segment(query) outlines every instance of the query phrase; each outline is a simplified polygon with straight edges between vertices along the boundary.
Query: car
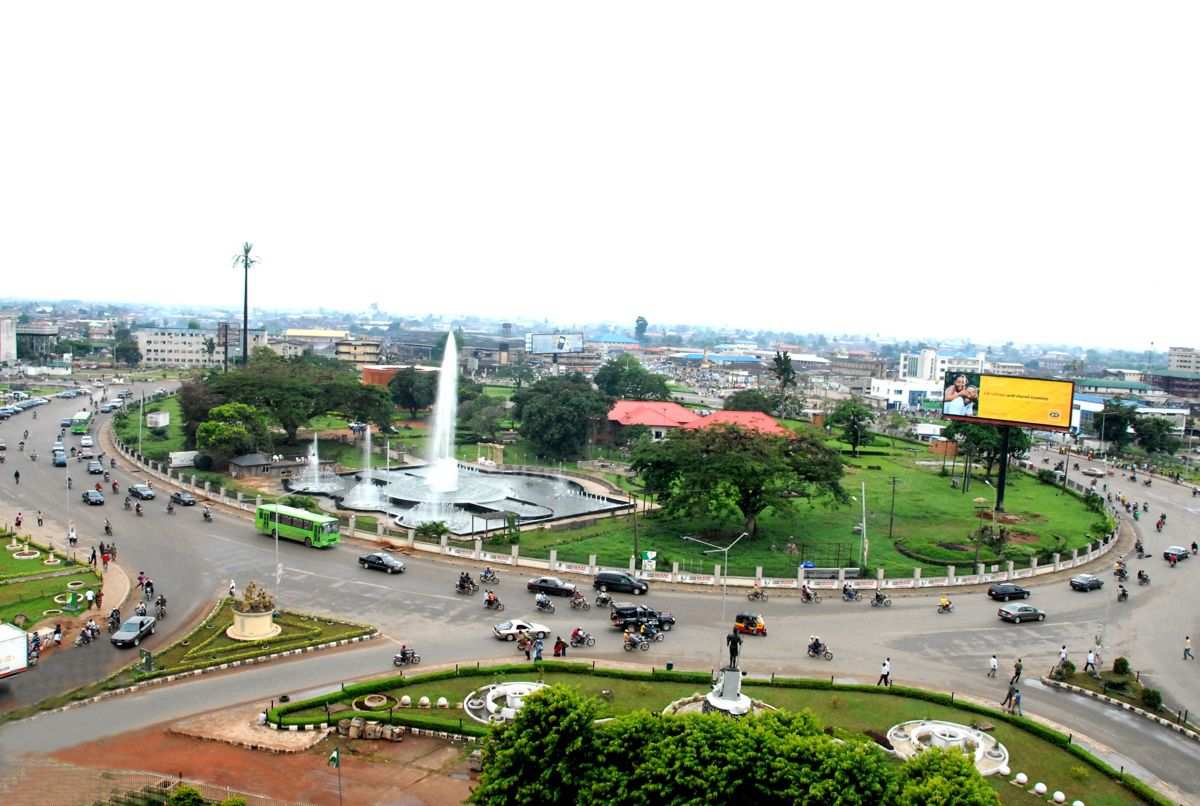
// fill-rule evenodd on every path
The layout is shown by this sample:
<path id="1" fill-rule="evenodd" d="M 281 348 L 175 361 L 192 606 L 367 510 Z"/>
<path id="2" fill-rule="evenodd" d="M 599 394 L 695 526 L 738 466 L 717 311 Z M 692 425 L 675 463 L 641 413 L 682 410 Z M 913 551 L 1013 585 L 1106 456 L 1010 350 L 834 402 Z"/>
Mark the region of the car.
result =
<path id="1" fill-rule="evenodd" d="M 87 468 L 87 473 L 93 475 L 98 475 L 103 473 L 104 471 L 103 465 L 97 460 L 88 461 Z"/>
<path id="2" fill-rule="evenodd" d="M 65 448 L 64 444 L 60 441 L 56 441 L 51 448 L 52 452 L 65 452 Z"/>
<path id="3" fill-rule="evenodd" d="M 105 403 L 99 407 L 99 413 L 110 413 L 117 408 L 115 404 L 109 403 Z"/>
<path id="4" fill-rule="evenodd" d="M 88 505 L 103 505 L 105 501 L 103 494 L 95 490 L 88 490 L 83 492 L 81 497 L 83 502 Z"/>
<path id="5" fill-rule="evenodd" d="M 70 418 L 65 418 L 60 421 L 60 428 L 70 428 L 73 424 L 73 420 Z"/>
<path id="6" fill-rule="evenodd" d="M 593 580 L 593 588 L 602 591 L 612 591 L 630 593 L 637 595 L 642 595 L 648 592 L 648 585 L 645 581 L 637 579 L 628 573 L 622 572 L 600 571 Z"/>
<path id="7" fill-rule="evenodd" d="M 1164 560 L 1170 561 L 1172 559 L 1179 561 L 1186 559 L 1190 556 L 1190 550 L 1182 546 L 1175 546 L 1173 545 L 1164 550 L 1163 555 Z"/>
<path id="8" fill-rule="evenodd" d="M 66 453 L 62 451 L 55 451 L 52 456 L 52 464 L 56 467 L 66 467 L 68 464 Z"/>
<path id="9" fill-rule="evenodd" d="M 1012 599 L 1028 599 L 1031 594 L 1029 590 L 1012 583 L 998 583 L 991 585 L 988 589 L 987 594 L 989 597 L 999 601 L 1008 601 Z"/>
<path id="10" fill-rule="evenodd" d="M 94 441 L 93 437 L 89 434 L 84 434 L 80 440 L 80 446 L 85 447 L 94 447 Z"/>
<path id="11" fill-rule="evenodd" d="M 645 622 L 650 622 L 658 626 L 664 631 L 670 631 L 676 623 L 674 616 L 669 612 L 656 610 L 631 603 L 614 603 L 610 608 L 610 622 L 614 628 L 623 630 L 627 627 Z"/>
<path id="12" fill-rule="evenodd" d="M 155 498 L 155 493 L 152 488 L 145 484 L 136 484 L 128 488 L 129 494 L 136 498 L 143 500 L 151 500 Z"/>
<path id="13" fill-rule="evenodd" d="M 518 634 L 523 631 L 531 636 L 544 639 L 549 633 L 549 628 L 541 624 L 515 619 L 494 625 L 493 630 L 495 637 L 500 640 L 515 641 Z"/>
<path id="14" fill-rule="evenodd" d="M 85 459 L 92 459 L 98 457 L 94 448 L 82 448 L 77 450 L 76 455 L 77 457 L 81 457 Z"/>
<path id="15" fill-rule="evenodd" d="M 555 577 L 546 576 L 530 579 L 527 584 L 527 590 L 533 592 L 543 592 L 551 595 L 568 596 L 572 596 L 576 590 L 576 586 L 572 583 L 567 582 Z"/>
<path id="16" fill-rule="evenodd" d="M 405 563 L 386 552 L 375 552 L 365 555 L 361 555 L 358 559 L 359 565 L 365 569 L 375 569 L 383 571 L 390 574 L 395 573 L 403 573 L 406 569 Z"/>
<path id="17" fill-rule="evenodd" d="M 171 494 L 170 499 L 171 502 L 183 506 L 196 506 L 197 500 L 192 494 L 185 491 L 176 491 Z"/>
<path id="18" fill-rule="evenodd" d="M 6 451 L 7 449 L 7 445 L 5 440 L 4 439 L 0 439 L 0 451 Z"/>
<path id="19" fill-rule="evenodd" d="M 1106 476 L 1106 471 L 1100 468 L 1092 467 L 1087 467 L 1081 471 L 1083 475 L 1100 478 Z"/>
<path id="20" fill-rule="evenodd" d="M 1000 619 L 1018 624 L 1027 621 L 1044 621 L 1046 617 L 1046 613 L 1040 609 L 1031 605 L 1025 604 L 1007 604 L 998 609 L 998 615 Z"/>
<path id="21" fill-rule="evenodd" d="M 150 616 L 133 616 L 125 621 L 111 637 L 112 644 L 118 647 L 138 647 L 142 640 L 155 632 L 155 618 Z"/>
<path id="22" fill-rule="evenodd" d="M 1104 581 L 1100 578 L 1091 574 L 1081 574 L 1070 579 L 1070 585 L 1073 590 L 1085 592 L 1102 588 Z"/>

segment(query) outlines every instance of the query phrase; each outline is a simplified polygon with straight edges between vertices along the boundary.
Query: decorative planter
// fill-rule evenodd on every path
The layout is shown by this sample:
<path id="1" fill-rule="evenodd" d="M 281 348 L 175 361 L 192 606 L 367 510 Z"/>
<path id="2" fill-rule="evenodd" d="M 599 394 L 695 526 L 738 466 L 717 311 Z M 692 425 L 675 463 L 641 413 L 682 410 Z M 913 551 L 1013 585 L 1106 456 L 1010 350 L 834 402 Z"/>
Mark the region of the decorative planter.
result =
<path id="1" fill-rule="evenodd" d="M 77 590 L 83 588 L 85 584 L 83 581 L 75 580 L 67 583 L 67 588 L 70 590 Z"/>
<path id="2" fill-rule="evenodd" d="M 41 556 L 41 552 L 30 549 L 25 549 L 13 553 L 13 559 L 26 560 L 36 559 Z"/>
<path id="3" fill-rule="evenodd" d="M 282 631 L 282 627 L 273 623 L 273 611 L 269 610 L 264 612 L 239 612 L 236 608 L 233 612 L 233 625 L 226 629 L 226 635 L 230 638 L 241 641 L 261 640 L 277 636 Z"/>

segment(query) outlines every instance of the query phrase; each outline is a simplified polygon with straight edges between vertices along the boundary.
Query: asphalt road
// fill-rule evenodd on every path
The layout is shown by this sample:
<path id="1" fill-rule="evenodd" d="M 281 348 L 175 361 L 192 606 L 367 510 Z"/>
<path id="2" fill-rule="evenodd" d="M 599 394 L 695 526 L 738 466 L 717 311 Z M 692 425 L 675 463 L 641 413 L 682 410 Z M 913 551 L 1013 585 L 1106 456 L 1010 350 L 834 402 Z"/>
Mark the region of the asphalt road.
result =
<path id="1" fill-rule="evenodd" d="M 604 610 L 571 611 L 561 599 L 556 615 L 536 616 L 523 582 L 530 574 L 502 570 L 498 592 L 508 607 L 503 615 L 540 622 L 564 637 L 576 623 L 598 635 L 598 646 L 575 655 L 708 669 L 720 664 L 727 625 L 741 609 L 764 613 L 770 635 L 745 640 L 742 665 L 754 674 L 836 675 L 873 681 L 883 657 L 891 657 L 894 681 L 959 692 L 999 702 L 1005 682 L 986 678 L 989 655 L 998 654 L 1004 670 L 1022 656 L 1028 679 L 1049 670 L 1064 642 L 1078 665 L 1096 635 L 1102 636 L 1106 660 L 1125 653 L 1167 692 L 1171 703 L 1200 703 L 1200 666 L 1181 662 L 1183 633 L 1200 638 L 1196 615 L 1200 557 L 1169 571 L 1160 559 L 1133 563 L 1150 569 L 1154 582 L 1149 589 L 1132 586 L 1133 600 L 1118 606 L 1110 572 L 1103 592 L 1072 593 L 1063 579 L 1037 585 L 1031 602 L 1051 614 L 1045 623 L 1010 625 L 996 619 L 997 605 L 979 592 L 955 594 L 956 612 L 937 616 L 934 595 L 898 595 L 888 610 L 830 600 L 804 606 L 793 596 L 773 595 L 769 603 L 750 605 L 742 595 L 656 587 L 644 603 L 673 611 L 680 625 L 647 653 L 625 654 Z M 354 561 L 364 547 L 344 544 L 329 550 L 312 550 L 284 541 L 278 548 L 284 572 L 278 594 L 281 606 L 379 624 L 386 640 L 358 649 L 171 686 L 172 696 L 155 691 L 0 729 L 0 742 L 33 749 L 54 740 L 55 726 L 74 743 L 191 712 L 384 671 L 399 642 L 417 647 L 427 661 L 516 656 L 515 647 L 490 637 L 495 615 L 482 609 L 480 597 L 462 597 L 452 591 L 459 567 L 420 556 L 408 558 L 409 572 L 394 576 L 360 569 Z M 9 472 L 0 485 L 0 493 L 29 510 L 42 509 L 62 521 L 76 520 L 85 547 L 98 540 L 105 515 L 113 520 L 122 564 L 132 576 L 145 569 L 171 601 L 173 617 L 144 647 L 151 650 L 170 641 L 189 613 L 201 613 L 230 582 L 273 581 L 276 549 L 272 540 L 256 533 L 247 519 L 217 512 L 214 524 L 203 523 L 199 508 L 177 508 L 176 516 L 165 515 L 163 499 L 146 505 L 143 519 L 121 510 L 119 498 L 97 508 L 78 503 L 79 483 L 67 497 L 63 474 L 44 459 L 20 465 L 24 479 L 14 491 Z M 1094 751 L 1148 779 L 1168 782 L 1199 798 L 1194 743 L 1117 710 L 1048 690 L 1030 679 L 1023 688 L 1025 709 L 1097 740 Z M 1108 484 L 1151 500 L 1152 518 L 1139 524 L 1150 550 L 1183 540 L 1185 522 L 1195 532 L 1196 505 L 1184 489 L 1158 482 L 1148 489 L 1120 483 L 1120 474 Z M 12 450 L 24 427 L 46 456 L 61 419 L 77 408 L 69 399 L 41 407 L 36 424 L 25 413 L 0 426 Z M 101 650 L 108 669 L 130 656 L 104 646 L 62 652 L 59 663 L 81 665 L 81 675 L 97 676 L 85 653 Z M 810 633 L 825 637 L 835 654 L 833 662 L 807 659 L 803 648 Z M 21 702 L 23 687 L 34 688 L 39 669 L 0 685 L 0 708 L 7 688 L 10 702 Z M 1169 514 L 1166 533 L 1155 534 L 1152 521 L 1159 508 Z M 118 459 L 121 487 L 140 480 Z M 79 481 L 81 465 L 68 468 Z"/>

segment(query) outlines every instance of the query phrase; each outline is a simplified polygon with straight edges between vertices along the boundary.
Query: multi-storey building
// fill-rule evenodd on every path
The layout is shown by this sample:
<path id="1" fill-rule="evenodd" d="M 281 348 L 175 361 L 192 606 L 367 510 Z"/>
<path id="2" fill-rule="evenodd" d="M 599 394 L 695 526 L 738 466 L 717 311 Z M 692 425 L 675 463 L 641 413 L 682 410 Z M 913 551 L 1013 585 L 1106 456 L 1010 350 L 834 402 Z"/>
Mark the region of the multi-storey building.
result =
<path id="1" fill-rule="evenodd" d="M 162 328 L 148 328 L 136 330 L 133 334 L 142 357 L 141 365 L 155 367 L 214 367 L 222 365 L 227 355 L 231 364 L 241 360 L 241 328 L 232 326 L 215 330 Z M 265 329 L 251 329 L 248 333 L 248 346 L 251 354 L 255 349 L 269 345 Z"/>
<path id="2" fill-rule="evenodd" d="M 1168 355 L 1168 370 L 1183 372 L 1200 372 L 1200 350 L 1187 347 L 1170 347 Z"/>
<path id="3" fill-rule="evenodd" d="M 0 365 L 17 361 L 17 332 L 16 317 L 0 317 Z"/>
<path id="4" fill-rule="evenodd" d="M 379 364 L 381 355 L 382 340 L 376 339 L 340 339 L 335 342 L 335 354 L 338 360 L 358 365 Z"/>

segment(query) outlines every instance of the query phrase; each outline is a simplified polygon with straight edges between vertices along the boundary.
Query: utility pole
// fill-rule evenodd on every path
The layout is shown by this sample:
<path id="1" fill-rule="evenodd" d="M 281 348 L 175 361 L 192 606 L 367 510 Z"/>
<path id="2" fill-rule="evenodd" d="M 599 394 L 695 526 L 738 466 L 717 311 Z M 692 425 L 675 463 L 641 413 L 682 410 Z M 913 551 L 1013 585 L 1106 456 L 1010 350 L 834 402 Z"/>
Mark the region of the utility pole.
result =
<path id="1" fill-rule="evenodd" d="M 242 254 L 234 258 L 234 266 L 241 265 L 244 271 L 244 289 L 242 335 L 242 349 L 241 362 L 244 367 L 248 362 L 248 272 L 250 267 L 258 263 L 260 259 L 250 257 L 254 245 L 250 242 L 244 242 Z"/>
<path id="2" fill-rule="evenodd" d="M 889 540 L 893 538 L 894 516 L 897 479 L 897 478 L 894 474 L 891 478 L 891 488 L 892 492 L 891 499 L 891 507 L 889 519 Z"/>
<path id="3" fill-rule="evenodd" d="M 861 544 L 860 559 L 862 568 L 865 570 L 867 566 L 867 557 L 869 549 L 869 545 L 867 535 L 867 505 L 866 500 L 865 481 L 861 483 L 862 506 L 861 535 Z"/>

